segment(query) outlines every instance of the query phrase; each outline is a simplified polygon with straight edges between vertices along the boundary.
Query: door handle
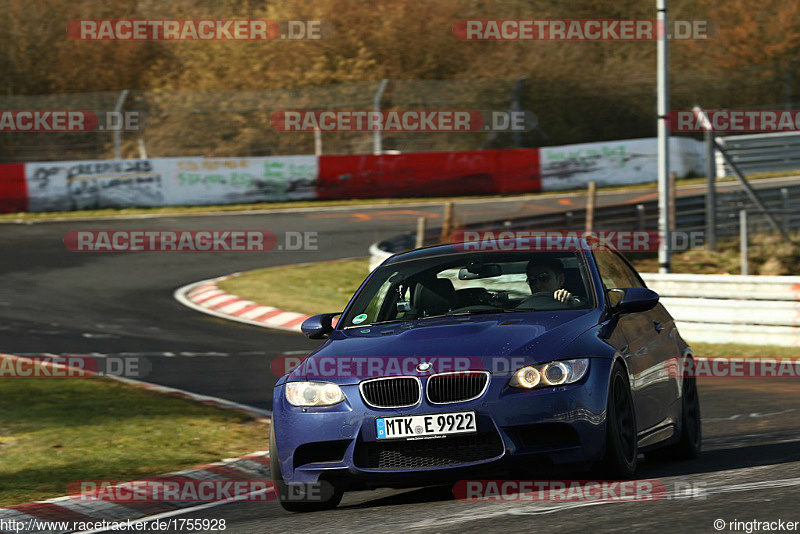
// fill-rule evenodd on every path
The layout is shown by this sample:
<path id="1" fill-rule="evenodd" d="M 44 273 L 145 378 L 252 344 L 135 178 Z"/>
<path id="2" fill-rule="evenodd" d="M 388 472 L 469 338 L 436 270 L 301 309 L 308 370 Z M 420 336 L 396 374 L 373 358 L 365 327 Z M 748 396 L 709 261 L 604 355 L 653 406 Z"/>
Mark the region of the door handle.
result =
<path id="1" fill-rule="evenodd" d="M 657 333 L 660 333 L 664 328 L 664 327 L 660 322 L 654 321 L 653 324 L 655 329 Z"/>

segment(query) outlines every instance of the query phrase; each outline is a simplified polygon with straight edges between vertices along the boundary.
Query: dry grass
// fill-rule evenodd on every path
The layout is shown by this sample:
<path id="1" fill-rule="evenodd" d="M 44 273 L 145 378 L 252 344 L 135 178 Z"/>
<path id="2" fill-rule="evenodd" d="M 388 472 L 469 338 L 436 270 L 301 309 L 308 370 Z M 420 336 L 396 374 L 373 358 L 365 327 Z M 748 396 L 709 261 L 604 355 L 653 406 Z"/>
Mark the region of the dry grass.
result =
<path id="1" fill-rule="evenodd" d="M 764 275 L 800 275 L 800 234 L 793 235 L 794 243 L 788 242 L 779 235 L 760 234 L 752 235 L 748 257 L 749 274 Z M 695 250 L 676 253 L 672 257 L 672 272 L 677 273 L 706 274 L 741 274 L 741 267 L 739 245 L 739 239 L 730 239 L 718 242 L 717 251 Z M 634 266 L 641 272 L 658 272 L 657 253 L 627 254 Z"/>
<path id="2" fill-rule="evenodd" d="M 307 314 L 330 313 L 342 311 L 353 294 L 369 273 L 369 259 L 355 259 L 333 261 L 295 266 L 285 266 L 256 270 L 224 281 L 218 285 L 221 289 L 245 299 L 287 310 Z"/>
<path id="3" fill-rule="evenodd" d="M 0 506 L 23 503 L 66 495 L 69 483 L 84 480 L 132 480 L 184 469 L 267 448 L 268 424 L 247 415 L 98 378 L 7 378 L 0 379 Z"/>

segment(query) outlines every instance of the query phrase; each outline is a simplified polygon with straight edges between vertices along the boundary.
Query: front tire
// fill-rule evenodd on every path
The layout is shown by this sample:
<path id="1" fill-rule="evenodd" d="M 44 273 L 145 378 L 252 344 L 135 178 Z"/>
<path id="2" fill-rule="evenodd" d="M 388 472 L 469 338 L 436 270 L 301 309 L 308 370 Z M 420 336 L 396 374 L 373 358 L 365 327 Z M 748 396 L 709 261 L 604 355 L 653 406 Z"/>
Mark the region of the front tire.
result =
<path id="1" fill-rule="evenodd" d="M 312 499 L 304 497 L 303 491 L 292 491 L 299 486 L 291 487 L 284 480 L 280 467 L 277 451 L 274 429 L 271 425 L 269 445 L 270 467 L 271 476 L 277 493 L 277 499 L 285 511 L 302 513 L 334 509 L 340 504 L 344 492 L 338 487 L 329 483 L 321 481 L 317 483 L 320 487 L 319 496 Z"/>
<path id="2" fill-rule="evenodd" d="M 628 377 L 622 365 L 615 363 L 611 374 L 606 415 L 606 452 L 600 466 L 601 473 L 611 479 L 628 479 L 634 476 L 637 466 L 638 447 L 635 412 Z"/>
<path id="3" fill-rule="evenodd" d="M 669 446 L 651 451 L 645 455 L 648 460 L 653 461 L 688 460 L 697 458 L 701 452 L 702 444 L 702 428 L 699 397 L 695 377 L 684 377 L 683 382 L 681 405 L 681 435 L 679 441 Z"/>

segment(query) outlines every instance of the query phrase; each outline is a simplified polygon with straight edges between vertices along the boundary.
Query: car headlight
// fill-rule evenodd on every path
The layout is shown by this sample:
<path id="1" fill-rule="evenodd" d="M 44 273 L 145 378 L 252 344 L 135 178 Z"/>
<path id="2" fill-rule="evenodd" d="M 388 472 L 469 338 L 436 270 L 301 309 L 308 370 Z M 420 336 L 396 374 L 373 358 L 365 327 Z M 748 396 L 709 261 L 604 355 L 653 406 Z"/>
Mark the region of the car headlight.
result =
<path id="1" fill-rule="evenodd" d="M 576 360 L 555 361 L 540 365 L 524 367 L 515 372 L 508 384 L 513 387 L 525 389 L 532 389 L 538 387 L 548 387 L 574 383 L 581 379 L 587 372 L 589 363 L 589 359 L 574 359 Z"/>
<path id="2" fill-rule="evenodd" d="M 333 383 L 321 382 L 290 382 L 286 384 L 285 393 L 287 401 L 294 406 L 306 407 L 317 406 L 327 406 L 334 405 L 343 401 L 345 397 L 339 386 Z"/>

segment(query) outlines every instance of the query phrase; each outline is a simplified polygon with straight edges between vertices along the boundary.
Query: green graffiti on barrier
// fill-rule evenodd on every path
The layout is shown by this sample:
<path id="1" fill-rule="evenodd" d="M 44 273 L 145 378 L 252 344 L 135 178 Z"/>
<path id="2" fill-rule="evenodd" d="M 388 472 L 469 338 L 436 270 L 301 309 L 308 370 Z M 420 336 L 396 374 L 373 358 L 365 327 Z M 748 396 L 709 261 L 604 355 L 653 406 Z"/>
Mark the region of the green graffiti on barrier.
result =
<path id="1" fill-rule="evenodd" d="M 606 146 L 599 148 L 591 148 L 561 151 L 554 151 L 543 148 L 547 163 L 552 162 L 563 163 L 567 162 L 576 163 L 584 167 L 593 167 L 592 161 L 602 158 L 619 158 L 619 168 L 624 168 L 626 164 L 626 158 L 624 157 L 626 152 L 624 144 L 616 147 L 610 147 Z"/>
<path id="2" fill-rule="evenodd" d="M 252 187 L 256 182 L 256 177 L 249 173 L 242 172 L 220 173 L 211 174 L 191 172 L 180 172 L 178 175 L 178 183 L 182 186 L 211 185 L 227 185 L 246 188 Z"/>

